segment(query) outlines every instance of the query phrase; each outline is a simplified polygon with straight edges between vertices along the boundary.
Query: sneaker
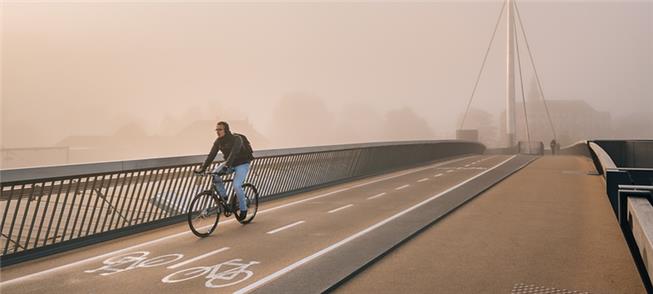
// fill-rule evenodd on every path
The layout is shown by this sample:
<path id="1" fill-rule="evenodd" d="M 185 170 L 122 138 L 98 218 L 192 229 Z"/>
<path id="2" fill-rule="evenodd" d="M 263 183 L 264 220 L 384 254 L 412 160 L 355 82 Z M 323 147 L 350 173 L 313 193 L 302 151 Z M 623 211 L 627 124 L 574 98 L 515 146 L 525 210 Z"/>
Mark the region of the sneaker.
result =
<path id="1" fill-rule="evenodd" d="M 238 220 L 241 221 L 245 219 L 247 215 L 247 210 L 241 210 L 239 215 Z"/>

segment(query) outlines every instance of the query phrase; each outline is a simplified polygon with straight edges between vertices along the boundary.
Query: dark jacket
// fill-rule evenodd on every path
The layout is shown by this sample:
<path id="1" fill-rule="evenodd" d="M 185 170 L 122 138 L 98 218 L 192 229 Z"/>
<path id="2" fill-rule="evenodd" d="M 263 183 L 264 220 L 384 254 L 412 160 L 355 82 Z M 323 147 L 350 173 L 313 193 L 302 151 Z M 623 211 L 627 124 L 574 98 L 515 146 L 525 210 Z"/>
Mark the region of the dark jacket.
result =
<path id="1" fill-rule="evenodd" d="M 233 167 L 242 164 L 251 162 L 253 158 L 252 154 L 247 151 L 247 148 L 243 148 L 243 140 L 241 136 L 228 133 L 222 138 L 218 138 L 215 140 L 211 150 L 207 158 L 202 166 L 201 170 L 205 170 L 213 162 L 219 150 L 222 152 L 226 162 L 226 167 Z"/>

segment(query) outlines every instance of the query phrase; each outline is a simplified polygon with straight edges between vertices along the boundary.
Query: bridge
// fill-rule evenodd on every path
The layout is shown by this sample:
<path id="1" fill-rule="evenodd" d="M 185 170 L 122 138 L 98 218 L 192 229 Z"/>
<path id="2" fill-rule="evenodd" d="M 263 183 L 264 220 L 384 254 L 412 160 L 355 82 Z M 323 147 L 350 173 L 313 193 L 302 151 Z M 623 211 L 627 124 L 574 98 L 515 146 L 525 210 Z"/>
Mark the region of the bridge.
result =
<path id="1" fill-rule="evenodd" d="M 243 226 L 232 218 L 222 218 L 216 231 L 209 237 L 197 238 L 186 223 L 191 197 L 210 187 L 209 179 L 192 174 L 206 158 L 202 155 L 0 170 L 0 293 L 177 293 L 181 292 L 258 293 L 569 293 L 653 293 L 653 140 L 586 140 L 557 150 L 555 142 L 558 138 L 518 8 L 512 0 L 504 1 L 455 140 L 408 141 L 309 147 L 255 151 L 247 181 L 258 187 L 261 203 L 254 221 Z M 506 106 L 502 149 L 489 149 L 478 141 L 478 131 L 464 128 L 487 58 L 504 14 L 507 34 Z M 538 137 L 531 135 L 521 62 L 530 62 L 546 116 L 540 121 L 547 133 Z M 515 102 L 518 75 L 522 102 Z M 551 150 L 545 150 L 543 140 L 554 139 Z M 517 113 L 521 114 L 525 124 L 518 125 Z M 20 147 L 2 152 L 21 152 Z"/>
<path id="2" fill-rule="evenodd" d="M 650 290 L 649 258 L 653 230 L 651 196 L 653 173 L 653 141 L 587 141 L 562 149 L 559 156 L 511 153 L 506 150 L 487 150 L 478 142 L 451 140 L 363 144 L 257 151 L 248 180 L 259 187 L 262 202 L 254 222 L 243 226 L 231 218 L 222 220 L 212 236 L 200 239 L 191 233 L 185 220 L 185 210 L 191 196 L 209 186 L 191 173 L 205 158 L 196 156 L 8 170 L 2 170 L 1 233 L 2 262 L 0 290 L 4 293 L 126 292 L 151 291 L 166 293 L 213 291 L 236 293 L 396 292 L 493 293 L 645 293 Z"/>

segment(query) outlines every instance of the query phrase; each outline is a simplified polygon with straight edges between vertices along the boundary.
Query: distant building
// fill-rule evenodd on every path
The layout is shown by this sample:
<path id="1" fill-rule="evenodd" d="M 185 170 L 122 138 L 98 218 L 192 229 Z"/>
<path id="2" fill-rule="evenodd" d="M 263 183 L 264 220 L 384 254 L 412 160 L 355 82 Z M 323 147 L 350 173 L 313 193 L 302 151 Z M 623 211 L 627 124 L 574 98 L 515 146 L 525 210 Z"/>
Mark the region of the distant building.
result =
<path id="1" fill-rule="evenodd" d="M 215 128 L 216 120 L 199 120 L 192 122 L 172 136 L 148 135 L 138 124 L 132 123 L 123 126 L 112 135 L 108 136 L 70 136 L 57 143 L 56 146 L 69 146 L 69 163 L 76 163 L 110 161 L 162 157 L 168 157 L 203 154 L 208 153 L 216 137 Z M 267 139 L 260 133 L 246 120 L 229 120 L 230 128 L 236 132 L 245 134 L 250 141 L 254 150 L 258 150 L 268 148 L 269 144 Z"/>
<path id="2" fill-rule="evenodd" d="M 36 147 L 14 148 L 0 148 L 0 156 L 2 159 L 0 164 L 0 168 L 5 169 L 39 166 L 60 165 L 69 163 L 69 148 L 65 146 L 60 147 Z"/>
<path id="3" fill-rule="evenodd" d="M 582 140 L 606 137 L 612 135 L 612 128 L 611 117 L 609 113 L 597 111 L 584 101 L 580 100 L 549 100 L 547 103 L 553 126 L 557 134 L 558 142 L 563 146 Z M 540 101 L 527 102 L 526 108 L 531 137 L 531 141 L 541 141 L 545 143 L 545 147 L 553 138 L 553 135 L 544 104 Z M 523 108 L 523 104 L 518 102 L 515 107 L 516 111 L 516 128 L 517 140 L 526 141 L 527 137 Z M 505 110 L 500 116 L 501 120 L 500 129 L 500 136 L 505 137 L 506 130 L 505 121 Z"/>

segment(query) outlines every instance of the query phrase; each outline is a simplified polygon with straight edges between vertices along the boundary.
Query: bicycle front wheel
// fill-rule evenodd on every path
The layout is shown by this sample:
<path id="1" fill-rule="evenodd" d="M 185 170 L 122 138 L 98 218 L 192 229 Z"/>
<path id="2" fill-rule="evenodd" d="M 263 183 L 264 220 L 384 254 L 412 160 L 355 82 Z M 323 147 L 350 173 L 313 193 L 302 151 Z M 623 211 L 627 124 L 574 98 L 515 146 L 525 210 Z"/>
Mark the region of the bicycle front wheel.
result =
<path id="1" fill-rule="evenodd" d="M 214 231 L 217 226 L 221 212 L 218 198 L 213 191 L 208 190 L 196 195 L 191 202 L 187 215 L 189 227 L 194 234 L 199 237 L 207 237 Z"/>

